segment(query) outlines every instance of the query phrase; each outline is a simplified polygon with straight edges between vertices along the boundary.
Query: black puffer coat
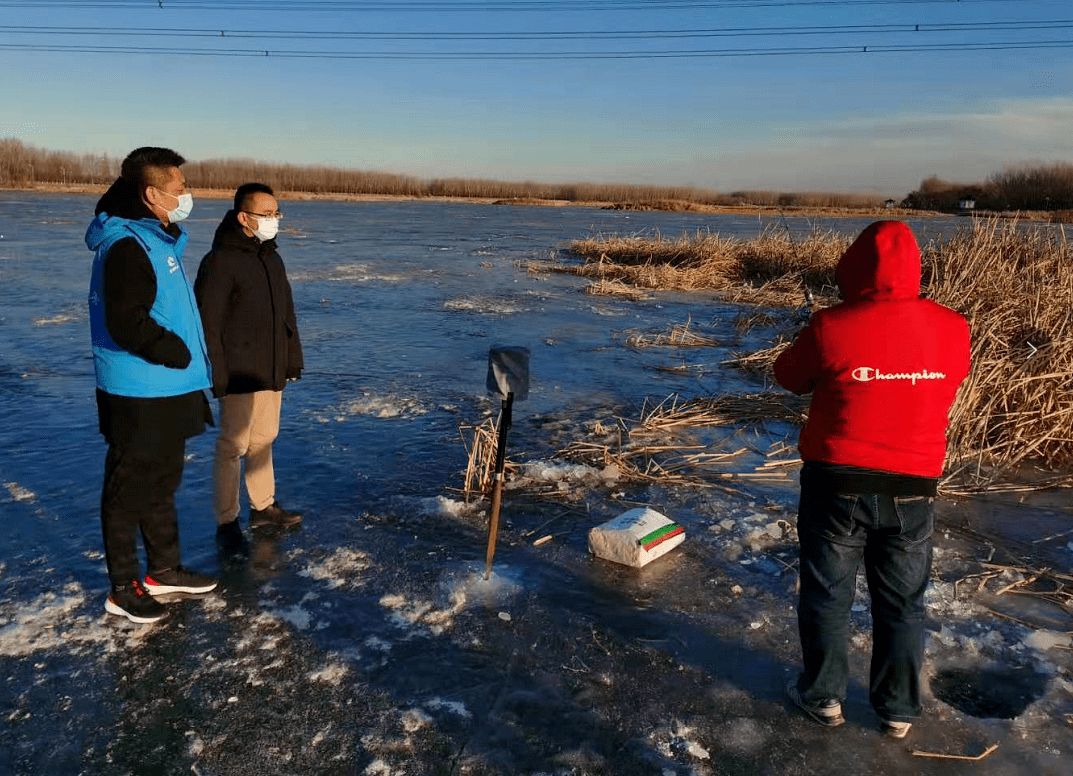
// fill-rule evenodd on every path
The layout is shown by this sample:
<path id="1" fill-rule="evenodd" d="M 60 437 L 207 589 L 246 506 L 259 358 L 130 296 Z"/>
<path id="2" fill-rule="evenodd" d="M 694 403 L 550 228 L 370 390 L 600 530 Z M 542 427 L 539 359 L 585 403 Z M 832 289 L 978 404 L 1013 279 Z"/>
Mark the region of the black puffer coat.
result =
<path id="1" fill-rule="evenodd" d="M 213 392 L 217 396 L 283 389 L 287 380 L 300 378 L 304 363 L 291 289 L 275 240 L 261 241 L 245 234 L 234 210 L 227 213 L 216 232 L 212 249 L 202 260 L 194 283 L 213 372 Z"/>

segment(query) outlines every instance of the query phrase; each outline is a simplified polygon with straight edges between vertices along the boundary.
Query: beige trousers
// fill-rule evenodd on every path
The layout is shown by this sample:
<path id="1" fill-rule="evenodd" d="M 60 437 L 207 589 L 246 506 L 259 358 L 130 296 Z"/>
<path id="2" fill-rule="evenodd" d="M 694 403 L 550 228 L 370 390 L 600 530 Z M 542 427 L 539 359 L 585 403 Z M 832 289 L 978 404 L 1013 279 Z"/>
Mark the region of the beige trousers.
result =
<path id="1" fill-rule="evenodd" d="M 245 481 L 251 509 L 264 509 L 275 502 L 275 484 L 271 445 L 278 435 L 281 407 L 282 391 L 266 390 L 248 394 L 227 395 L 220 399 L 220 427 L 216 447 L 214 474 L 216 519 L 219 525 L 236 519 L 239 513 L 239 491 L 242 457 L 246 460 Z"/>

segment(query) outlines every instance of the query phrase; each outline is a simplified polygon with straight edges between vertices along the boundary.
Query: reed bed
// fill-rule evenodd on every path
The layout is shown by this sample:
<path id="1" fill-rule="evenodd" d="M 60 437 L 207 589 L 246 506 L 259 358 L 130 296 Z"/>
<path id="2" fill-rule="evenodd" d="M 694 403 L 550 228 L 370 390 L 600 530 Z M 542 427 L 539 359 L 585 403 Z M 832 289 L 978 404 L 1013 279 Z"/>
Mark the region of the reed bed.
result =
<path id="1" fill-rule="evenodd" d="M 557 270 L 605 280 L 617 280 L 643 289 L 692 291 L 713 289 L 728 301 L 778 307 L 794 307 L 804 303 L 806 288 L 825 301 L 835 297 L 834 271 L 838 258 L 848 245 L 848 238 L 834 232 L 816 231 L 797 239 L 784 229 L 770 228 L 754 240 L 744 241 L 704 231 L 671 239 L 660 236 L 598 236 L 573 242 L 570 249 L 588 261 L 580 266 L 558 265 Z"/>
<path id="2" fill-rule="evenodd" d="M 991 219 L 978 219 L 952 237 L 923 246 L 923 295 L 965 314 L 971 325 L 973 368 L 951 412 L 947 476 L 942 486 L 948 493 L 1073 485 L 1073 325 L 1073 252 L 1062 229 Z M 595 238 L 574 243 L 573 250 L 590 260 L 584 265 L 564 270 L 649 290 L 716 290 L 723 299 L 772 307 L 802 307 L 805 288 L 812 290 L 820 307 L 836 301 L 833 271 L 850 238 L 820 231 L 796 240 L 784 231 L 768 231 L 753 241 L 738 241 L 707 233 L 675 239 L 632 237 Z M 724 363 L 766 376 L 779 352 L 786 347 L 786 331 L 773 333 L 777 341 L 757 352 L 740 354 Z"/>
<path id="3" fill-rule="evenodd" d="M 947 242 L 929 245 L 924 257 L 925 295 L 962 312 L 971 321 L 973 368 L 952 409 L 948 449 L 949 483 L 981 488 L 1022 475 L 1033 464 L 1045 466 L 1051 475 L 1038 481 L 1049 485 L 1073 483 L 1073 393 L 1069 387 L 1073 374 L 1073 253 L 1063 231 L 1040 227 L 1018 228 L 993 221 L 976 223 L 971 231 L 960 232 Z"/>

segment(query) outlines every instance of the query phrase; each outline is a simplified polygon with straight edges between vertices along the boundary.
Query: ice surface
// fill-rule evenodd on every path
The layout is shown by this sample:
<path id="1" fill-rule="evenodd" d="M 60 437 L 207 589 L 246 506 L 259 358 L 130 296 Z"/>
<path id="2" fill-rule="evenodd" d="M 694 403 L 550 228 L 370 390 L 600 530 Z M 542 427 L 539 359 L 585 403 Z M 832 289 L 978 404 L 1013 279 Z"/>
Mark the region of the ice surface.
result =
<path id="1" fill-rule="evenodd" d="M 879 741 L 867 702 L 868 614 L 854 612 L 849 724 L 834 738 L 786 710 L 781 687 L 799 664 L 794 615 L 794 487 L 734 481 L 741 494 L 627 482 L 602 467 L 565 464 L 554 455 L 594 418 L 633 417 L 645 398 L 756 390 L 751 378 L 710 365 L 765 342 L 735 334 L 737 309 L 704 295 L 660 294 L 644 304 L 586 295 L 584 277 L 520 272 L 515 262 L 542 259 L 588 231 L 654 228 L 673 235 L 711 226 L 752 237 L 763 224 L 755 217 L 601 211 L 403 203 L 287 202 L 288 220 L 303 233 L 279 238 L 293 285 L 308 369 L 287 391 L 274 464 L 281 501 L 307 515 L 301 529 L 280 535 L 252 531 L 249 562 L 226 562 L 217 556 L 211 507 L 214 430 L 191 440 L 178 505 L 184 564 L 220 577 L 218 594 L 168 603 L 169 618 L 156 626 L 136 626 L 102 612 L 107 589 L 97 511 L 104 446 L 97 431 L 84 313 L 89 254 L 76 260 L 94 197 L 1 194 L 4 344 L 0 357 L 0 414 L 19 420 L 0 427 L 0 571 L 1 771 L 20 773 L 430 773 L 448 770 L 485 776 L 520 773 L 802 773 L 818 767 L 841 773 L 941 774 L 947 771 Z M 988 766 L 997 774 L 1062 773 L 1073 752 L 1064 715 L 1073 712 L 1071 653 L 1060 639 L 993 616 L 956 580 L 987 552 L 958 544 L 955 530 L 936 558 L 926 670 L 1015 666 L 1045 678 L 1043 693 L 1006 727 L 975 720 L 926 692 L 927 725 L 914 730 L 914 746 L 958 753 L 985 739 L 1002 745 Z M 456 495 L 466 458 L 456 429 L 497 409 L 483 393 L 488 348 L 499 343 L 526 344 L 533 352 L 531 398 L 516 408 L 509 452 L 532 493 L 511 493 L 493 580 L 482 580 L 485 500 L 467 505 Z M 657 504 L 691 531 L 689 549 L 638 574 L 590 561 L 584 543 L 588 528 L 635 504 Z M 701 356 L 706 375 L 667 373 L 653 354 L 623 349 L 620 329 L 662 331 L 689 318 L 706 321 L 727 346 Z M 228 202 L 206 201 L 191 225 L 186 269 L 193 275 Z M 752 428 L 727 444 L 757 449 L 730 466 L 755 467 L 770 439 Z M 1010 523 L 1031 506 L 980 500 Z M 1051 569 L 1069 565 L 1065 539 L 1049 543 Z M 928 237 L 947 221 L 933 219 L 915 226 Z M 555 543 L 533 550 L 532 539 L 553 532 Z M 493 267 L 480 267 L 475 249 L 496 256 Z M 864 225 L 848 220 L 828 224 L 847 233 Z M 809 227 L 793 216 L 784 219 L 796 233 Z"/>

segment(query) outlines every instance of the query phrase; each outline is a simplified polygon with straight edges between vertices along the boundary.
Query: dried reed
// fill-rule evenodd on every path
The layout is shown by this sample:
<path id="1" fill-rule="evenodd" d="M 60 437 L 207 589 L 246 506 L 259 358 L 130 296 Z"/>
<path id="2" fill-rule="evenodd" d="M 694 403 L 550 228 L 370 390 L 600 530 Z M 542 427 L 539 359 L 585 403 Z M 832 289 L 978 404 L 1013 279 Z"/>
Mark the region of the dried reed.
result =
<path id="1" fill-rule="evenodd" d="M 467 466 L 464 477 L 463 495 L 468 503 L 473 496 L 481 497 L 489 493 L 495 472 L 495 460 L 498 437 L 495 422 L 491 417 L 477 425 L 459 424 L 459 433 L 467 453 Z M 507 460 L 505 464 L 505 472 L 514 469 L 514 464 Z"/>
<path id="2" fill-rule="evenodd" d="M 717 339 L 708 335 L 701 334 L 691 329 L 692 321 L 688 318 L 685 324 L 673 324 L 667 332 L 654 334 L 634 333 L 629 335 L 626 341 L 627 345 L 633 348 L 664 347 L 686 348 L 707 347 L 714 347 L 720 344 Z"/>
<path id="3" fill-rule="evenodd" d="M 735 493 L 740 492 L 718 480 L 786 480 L 785 474 L 776 467 L 792 465 L 794 461 L 767 463 L 751 472 L 712 471 L 712 467 L 724 467 L 750 451 L 748 447 L 715 451 L 690 436 L 690 430 L 704 427 L 752 424 L 774 419 L 801 422 L 804 400 L 786 394 L 766 393 L 683 400 L 676 394 L 654 404 L 645 403 L 636 419 L 616 419 L 626 432 L 613 443 L 603 441 L 576 441 L 559 451 L 558 456 L 600 467 L 617 466 L 620 481 L 716 488 Z"/>
<path id="4" fill-rule="evenodd" d="M 923 295 L 963 313 L 971 324 L 973 369 L 951 412 L 945 491 L 964 492 L 1000 488 L 1048 487 L 1073 484 L 1073 394 L 1068 385 L 1073 376 L 1073 253 L 1063 229 L 976 218 L 970 227 L 945 240 L 930 243 L 923 247 Z M 770 230 L 753 241 L 737 241 L 707 233 L 676 239 L 629 237 L 595 238 L 574 243 L 573 249 L 591 262 L 568 271 L 649 289 L 716 290 L 724 299 L 773 307 L 799 307 L 806 286 L 812 289 L 821 305 L 834 302 L 833 267 L 849 242 L 846 236 L 820 232 L 796 240 L 784 231 Z M 766 374 L 785 344 L 785 332 L 776 332 L 773 346 L 723 362 L 757 374 Z M 1032 465 L 1044 467 L 1048 472 L 1028 477 Z"/>
<path id="5" fill-rule="evenodd" d="M 825 300 L 834 295 L 834 269 L 838 258 L 848 245 L 848 238 L 833 232 L 813 232 L 801 238 L 794 238 L 784 229 L 770 228 L 754 240 L 745 241 L 708 232 L 675 238 L 632 236 L 598 236 L 573 242 L 570 249 L 589 261 L 581 266 L 559 265 L 556 270 L 602 279 L 622 281 L 641 288 L 659 290 L 716 290 L 729 301 L 781 307 L 793 307 L 802 304 L 806 286 Z"/>
<path id="6" fill-rule="evenodd" d="M 614 296 L 623 297 L 633 301 L 641 301 L 651 298 L 648 294 L 617 279 L 601 279 L 588 285 L 585 290 L 587 294 L 598 296 Z"/>

